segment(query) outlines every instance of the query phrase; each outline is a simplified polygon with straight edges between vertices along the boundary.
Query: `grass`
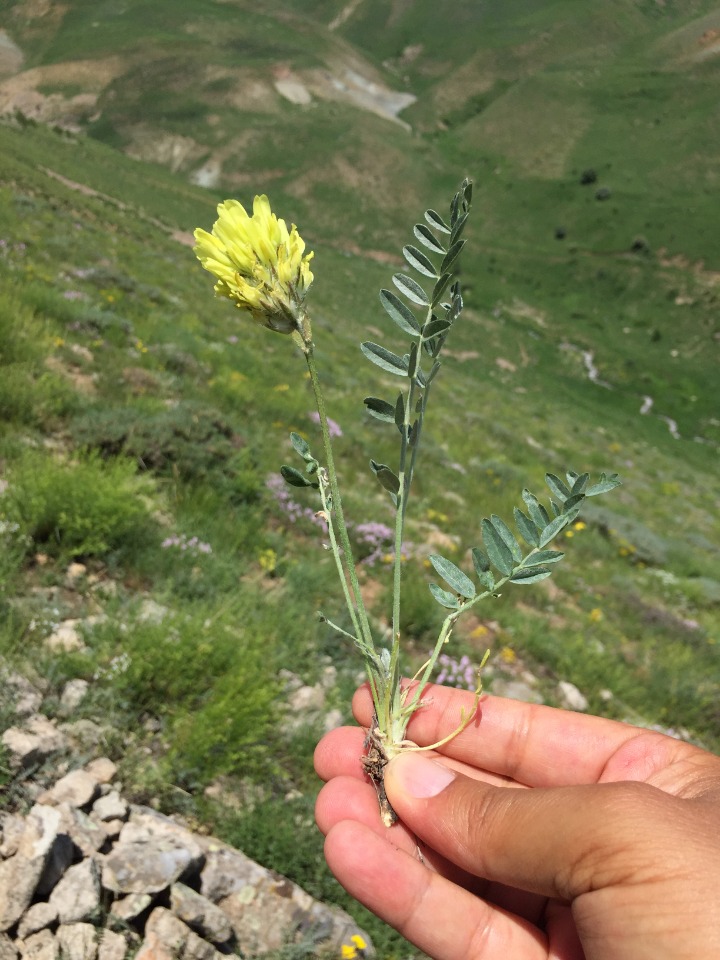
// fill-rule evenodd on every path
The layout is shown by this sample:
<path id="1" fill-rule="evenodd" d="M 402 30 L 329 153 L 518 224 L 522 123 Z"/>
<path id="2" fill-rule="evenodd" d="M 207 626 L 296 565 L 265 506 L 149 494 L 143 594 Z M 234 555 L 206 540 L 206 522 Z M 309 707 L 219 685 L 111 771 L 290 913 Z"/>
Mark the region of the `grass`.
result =
<path id="1" fill-rule="evenodd" d="M 219 150 L 245 129 L 252 135 L 225 168 L 230 179 L 258 169 L 258 180 L 221 188 L 245 198 L 262 189 L 316 250 L 311 308 L 329 413 L 344 431 L 336 446 L 347 511 L 354 524 L 389 521 L 390 511 L 366 465 L 369 458 L 392 460 L 392 433 L 363 413 L 363 396 L 394 397 L 392 379 L 359 361 L 358 341 L 372 339 L 402 349 L 373 292 L 390 285 L 400 248 L 426 205 L 442 210 L 463 173 L 476 177 L 476 200 L 461 271 L 468 305 L 432 397 L 411 513 L 403 620 L 412 671 L 425 655 L 442 618 L 427 589 L 427 554 L 439 548 L 466 569 L 485 514 L 510 515 L 524 485 L 540 491 L 545 470 L 618 470 L 625 485 L 560 546 L 569 553 L 549 592 L 541 584 L 506 593 L 460 630 L 452 653 L 478 661 L 489 644 L 498 677 L 513 657 L 535 673 L 547 702 L 555 702 L 560 678 L 578 684 L 596 713 L 681 730 L 713 750 L 720 750 L 720 548 L 716 382 L 718 250 L 713 107 L 714 62 L 689 65 L 680 55 L 707 5 L 612 4 L 617 17 L 597 17 L 589 4 L 488 5 L 481 34 L 456 28 L 478 5 L 457 4 L 454 24 L 444 17 L 425 53 L 398 74 L 393 64 L 421 29 L 409 11 L 387 26 L 373 48 L 375 4 L 367 3 L 333 35 L 324 28 L 342 4 L 273 4 L 246 29 L 235 5 L 179 5 L 169 27 L 163 4 L 143 4 L 156 126 Z M 310 762 L 322 717 L 301 733 L 282 736 L 282 668 L 315 685 L 330 659 L 339 672 L 325 704 L 347 712 L 360 661 L 316 620 L 317 609 L 342 618 L 331 567 L 316 527 L 307 519 L 292 521 L 266 482 L 290 456 L 291 429 L 320 445 L 302 361 L 285 339 L 243 326 L 233 309 L 212 299 L 211 285 L 180 238 L 198 224 L 209 228 L 220 191 L 203 191 L 159 165 L 129 159 L 116 149 L 139 120 L 147 78 L 134 65 L 106 95 L 96 137 L 76 139 L 44 128 L 0 126 L 0 477 L 10 485 L 0 495 L 0 656 L 21 667 L 32 663 L 51 685 L 43 708 L 52 713 L 68 678 L 92 681 L 84 715 L 106 717 L 124 734 L 109 743 L 135 798 L 190 812 L 250 854 L 321 896 L 350 908 L 386 957 L 407 956 L 409 947 L 346 899 L 326 870 L 310 812 L 317 786 Z M 261 79 L 282 54 L 300 68 L 317 63 L 348 41 L 387 82 L 419 93 L 412 134 L 343 104 L 317 102 L 306 113 L 278 101 L 269 113 L 237 112 L 216 90 L 218 125 L 208 127 L 209 95 L 198 66 L 221 30 L 228 35 L 214 62 L 225 71 L 243 48 Z M 82 56 L 125 53 L 134 10 L 75 4 L 52 39 L 41 24 L 23 41 L 33 66 Z M 84 651 L 51 655 L 44 641 L 58 621 L 99 611 L 107 618 L 86 632 Z M 388 614 L 385 564 L 362 567 L 375 624 Z M 202 791 L 213 781 L 252 801 L 241 815 L 208 803 Z M 85 564 L 87 576 L 70 591 L 65 574 L 71 556 Z M 589 353 L 608 389 L 589 380 L 582 352 Z M 488 95 L 479 96 L 481 58 L 489 65 Z M 581 173 L 592 166 L 598 180 L 582 185 Z M 440 126 L 435 106 L 453 105 Z M 607 184 L 612 196 L 599 202 L 594 191 Z M 301 509 L 317 506 L 293 490 Z M 527 46 L 545 28 L 547 44 Z M 176 70 L 187 55 L 187 83 Z M 677 422 L 676 440 L 661 415 Z"/>

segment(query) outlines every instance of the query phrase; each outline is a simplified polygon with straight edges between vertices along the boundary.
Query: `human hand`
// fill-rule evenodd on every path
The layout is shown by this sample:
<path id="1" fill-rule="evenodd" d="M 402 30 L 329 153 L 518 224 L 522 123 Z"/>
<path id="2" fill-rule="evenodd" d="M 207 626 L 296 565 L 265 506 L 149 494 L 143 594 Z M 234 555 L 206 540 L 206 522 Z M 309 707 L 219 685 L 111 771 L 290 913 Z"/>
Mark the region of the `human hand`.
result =
<path id="1" fill-rule="evenodd" d="M 375 792 L 362 773 L 363 730 L 345 727 L 323 737 L 314 755 L 317 773 L 327 782 L 318 798 L 315 817 L 326 838 L 325 855 L 332 872 L 351 894 L 436 960 L 716 960 L 720 955 L 720 758 L 687 743 L 617 722 L 493 697 L 484 697 L 473 722 L 437 754 L 406 751 L 385 768 L 385 789 L 402 822 L 389 829 L 381 824 Z M 429 704 L 414 715 L 407 733 L 418 746 L 434 743 L 459 726 L 461 709 L 472 710 L 473 694 L 432 685 L 423 697 Z M 372 703 L 366 687 L 358 690 L 353 701 L 354 716 L 367 728 L 371 723 Z"/>

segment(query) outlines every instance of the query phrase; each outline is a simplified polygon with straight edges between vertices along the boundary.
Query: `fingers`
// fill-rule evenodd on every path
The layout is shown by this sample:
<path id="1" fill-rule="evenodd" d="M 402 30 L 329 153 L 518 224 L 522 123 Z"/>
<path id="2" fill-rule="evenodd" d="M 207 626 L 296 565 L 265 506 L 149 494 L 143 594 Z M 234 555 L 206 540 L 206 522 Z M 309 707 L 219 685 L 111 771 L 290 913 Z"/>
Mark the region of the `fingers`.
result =
<path id="1" fill-rule="evenodd" d="M 404 824 L 425 842 L 467 872 L 531 892 L 568 901 L 591 889 L 618 882 L 628 882 L 627 873 L 635 871 L 638 881 L 662 866 L 662 833 L 676 820 L 678 800 L 640 782 L 525 790 L 503 790 L 466 777 L 419 753 L 407 752 L 392 760 L 385 769 L 385 787 L 389 798 Z"/>
<path id="2" fill-rule="evenodd" d="M 440 749 L 443 754 L 471 765 L 530 786 L 545 786 L 598 782 L 610 758 L 624 744 L 643 733 L 637 728 L 618 722 L 487 695 L 480 700 L 475 718 L 460 734 Z M 473 709 L 474 695 L 468 692 L 430 684 L 422 698 L 427 703 L 412 716 L 407 737 L 420 745 L 429 745 L 442 739 L 460 726 L 463 715 Z M 353 698 L 353 711 L 360 724 L 369 725 L 372 714 L 372 703 L 367 687 L 361 687 Z"/>
<path id="3" fill-rule="evenodd" d="M 548 960 L 548 949 L 545 937 L 532 925 L 488 904 L 427 867 L 410 854 L 397 848 L 364 824 L 346 820 L 338 823 L 329 831 L 325 844 L 325 856 L 332 871 L 347 891 L 425 952 L 438 960 L 506 960 L 510 957 L 526 960 Z"/>

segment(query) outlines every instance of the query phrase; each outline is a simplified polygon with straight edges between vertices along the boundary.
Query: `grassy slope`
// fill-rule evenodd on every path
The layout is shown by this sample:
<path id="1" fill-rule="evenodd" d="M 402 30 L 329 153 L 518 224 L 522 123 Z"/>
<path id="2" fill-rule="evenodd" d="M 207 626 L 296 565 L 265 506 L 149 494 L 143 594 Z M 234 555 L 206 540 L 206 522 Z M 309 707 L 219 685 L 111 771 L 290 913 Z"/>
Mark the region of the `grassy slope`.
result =
<path id="1" fill-rule="evenodd" d="M 261 184 L 317 250 L 312 306 L 331 414 L 345 430 L 338 447 L 355 522 L 390 518 L 365 469 L 368 456 L 393 461 L 390 435 L 358 413 L 362 396 L 386 390 L 374 368 L 358 365 L 356 343 L 368 337 L 401 347 L 370 291 L 387 285 L 392 268 L 349 251 L 358 247 L 395 253 L 425 204 L 442 209 L 460 171 L 477 176 L 478 192 L 463 275 L 470 304 L 433 397 L 410 537 L 426 553 L 436 529 L 464 533 L 455 557 L 479 540 L 479 519 L 491 511 L 507 516 L 523 485 L 539 490 L 544 469 L 618 469 L 626 485 L 568 544 L 571 560 L 552 579 L 558 590 L 531 587 L 484 610 L 484 631 L 461 630 L 456 655 L 508 648 L 540 676 L 544 694 L 552 703 L 555 677 L 577 682 L 597 712 L 686 728 L 714 749 L 719 746 L 720 539 L 718 525 L 715 280 L 717 200 L 705 190 L 713 183 L 712 62 L 690 68 L 679 60 L 687 45 L 679 14 L 646 18 L 639 6 L 606 37 L 594 22 L 592 58 L 569 45 L 562 19 L 585 5 L 559 3 L 527 19 L 518 3 L 481 33 L 489 54 L 514 46 L 518 65 L 529 36 L 560 23 L 537 57 L 532 77 L 496 75 L 486 101 L 455 102 L 444 129 L 437 129 L 431 105 L 453 88 L 452 42 L 436 31 L 439 63 L 411 69 L 408 83 L 423 94 L 411 114 L 424 133 L 414 136 L 340 105 L 319 105 L 312 116 L 317 138 L 300 137 L 308 116 L 287 106 L 252 121 L 282 144 L 283 173 Z M 322 896 L 339 896 L 325 874 L 296 860 L 296 825 L 284 840 L 262 826 L 290 787 L 300 787 L 295 817 L 304 819 L 315 787 L 309 761 L 314 731 L 286 740 L 266 725 L 274 672 L 288 665 L 312 684 L 322 665 L 317 654 L 331 654 L 340 671 L 333 702 L 345 710 L 358 662 L 315 625 L 312 612 L 336 595 L 312 527 L 286 523 L 263 483 L 287 455 L 290 428 L 314 437 L 300 361 L 283 339 L 236 327 L 232 311 L 209 297 L 210 283 L 172 233 L 211 223 L 214 197 L 156 166 L 131 161 L 93 140 L 70 141 L 46 130 L 0 128 L 0 259 L 3 384 L 0 459 L 12 489 L 30 445 L 48 465 L 77 452 L 89 418 L 111 417 L 93 436 L 109 435 L 123 416 L 145 424 L 177 407 L 188 436 L 207 410 L 233 435 L 231 455 L 212 461 L 210 447 L 223 451 L 222 438 L 195 443 L 194 473 L 181 474 L 191 448 L 184 447 L 174 467 L 157 467 L 133 495 L 150 504 L 144 540 L 131 526 L 108 551 L 85 557 L 92 573 L 120 584 L 114 599 L 99 601 L 109 616 L 84 653 L 48 658 L 41 643 L 59 601 L 60 616 L 93 613 L 100 595 L 89 584 L 78 594 L 62 593 L 68 549 L 51 538 L 4 551 L 1 649 L 22 661 L 29 655 L 51 682 L 44 709 L 51 710 L 65 678 L 101 674 L 85 710 L 106 712 L 143 743 L 148 715 L 162 720 L 161 748 L 170 761 L 154 776 L 118 741 L 139 796 L 160 796 L 169 807 L 219 773 L 244 774 L 266 786 L 256 816 L 222 823 L 226 834 Z M 256 60 L 316 55 L 300 34 L 276 30 L 278 3 L 252 25 Z M 406 626 L 420 657 L 439 618 L 424 587 L 408 587 Z M 372 186 L 360 193 L 338 179 L 336 157 L 363 151 Z M 190 558 L 159 546 L 168 533 L 200 536 L 214 553 Z M 138 590 L 172 609 L 170 630 L 142 623 Z M 68 55 L 68 36 L 35 37 L 36 63 Z M 367 18 L 343 25 L 346 39 L 370 50 L 370 5 Z M 654 397 L 654 411 L 675 418 L 683 440 L 673 440 L 663 420 L 638 414 L 645 394 Z M 376 58 L 395 56 L 417 33 L 397 26 Z M 588 382 L 579 351 L 590 350 L 611 391 Z M 244 30 L 231 5 L 207 4 L 208 19 L 222 15 L 226 30 Z M 178 36 L 159 36 L 149 19 L 147 43 L 154 56 L 163 44 L 176 56 Z M 558 161 L 547 129 L 558 116 L 568 134 Z M 302 193 L 296 186 L 324 153 L 324 177 Z M 45 167 L 107 196 L 87 196 L 46 174 Z M 473 57 L 458 45 L 457 70 L 473 76 Z M 306 6 L 327 21 L 341 4 Z M 598 184 L 581 187 L 578 174 L 592 165 Z M 113 674 L 114 657 L 129 652 L 131 668 Z M 420 559 L 411 561 L 408 582 L 427 576 Z M 645 235 L 651 252 L 628 251 L 637 233 Z M 117 89 L 125 110 L 133 112 L 133 91 Z M 72 4 L 74 18 L 91 17 L 91 5 Z M 607 183 L 613 197 L 598 203 L 593 191 Z M 165 116 L 162 122 L 179 131 L 189 119 Z M 44 567 L 31 562 L 37 552 L 51 554 Z M 387 613 L 381 590 L 373 613 Z M 146 455 L 162 442 L 150 435 Z"/>

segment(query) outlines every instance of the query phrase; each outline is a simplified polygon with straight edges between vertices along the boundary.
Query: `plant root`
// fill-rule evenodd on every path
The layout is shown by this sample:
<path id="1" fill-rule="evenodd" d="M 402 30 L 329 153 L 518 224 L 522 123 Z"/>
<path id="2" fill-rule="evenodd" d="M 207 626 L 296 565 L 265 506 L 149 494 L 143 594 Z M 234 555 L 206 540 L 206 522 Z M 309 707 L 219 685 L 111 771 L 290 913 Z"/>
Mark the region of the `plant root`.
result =
<path id="1" fill-rule="evenodd" d="M 386 794 L 384 784 L 384 769 L 388 762 L 388 758 L 386 754 L 382 740 L 378 733 L 377 719 L 373 716 L 373 723 L 366 736 L 364 743 L 366 753 L 361 758 L 361 762 L 366 773 L 370 779 L 375 789 L 377 795 L 381 820 L 386 827 L 390 827 L 398 821 L 398 817 L 391 804 Z"/>

